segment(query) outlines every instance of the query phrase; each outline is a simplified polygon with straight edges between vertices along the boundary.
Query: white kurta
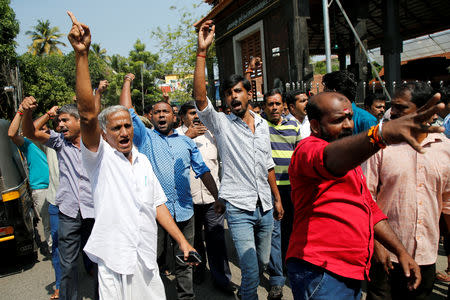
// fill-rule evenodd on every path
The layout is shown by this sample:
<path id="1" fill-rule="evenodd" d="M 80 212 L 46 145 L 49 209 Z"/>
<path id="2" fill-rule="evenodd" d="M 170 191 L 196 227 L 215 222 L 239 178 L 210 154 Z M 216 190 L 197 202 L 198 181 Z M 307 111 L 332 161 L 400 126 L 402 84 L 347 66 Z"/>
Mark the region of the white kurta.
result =
<path id="1" fill-rule="evenodd" d="M 82 160 L 91 182 L 94 201 L 95 223 L 88 241 L 84 249 L 90 259 L 99 264 L 99 283 L 100 294 L 108 295 L 105 299 L 110 299 L 111 293 L 119 297 L 113 299 L 132 299 L 128 297 L 120 297 L 119 294 L 127 295 L 126 290 L 139 282 L 146 286 L 133 287 L 139 295 L 151 295 L 146 292 L 154 282 L 148 280 L 150 276 L 162 285 L 156 261 L 157 234 L 156 215 L 156 207 L 165 203 L 167 200 L 159 182 L 153 172 L 152 167 L 146 156 L 139 153 L 134 146 L 132 150 L 132 163 L 121 153 L 114 149 L 101 138 L 97 152 L 91 152 L 81 142 Z M 118 292 L 117 286 L 111 278 L 124 280 L 123 289 Z M 144 299 L 162 299 L 158 293 L 158 298 L 146 297 Z"/>

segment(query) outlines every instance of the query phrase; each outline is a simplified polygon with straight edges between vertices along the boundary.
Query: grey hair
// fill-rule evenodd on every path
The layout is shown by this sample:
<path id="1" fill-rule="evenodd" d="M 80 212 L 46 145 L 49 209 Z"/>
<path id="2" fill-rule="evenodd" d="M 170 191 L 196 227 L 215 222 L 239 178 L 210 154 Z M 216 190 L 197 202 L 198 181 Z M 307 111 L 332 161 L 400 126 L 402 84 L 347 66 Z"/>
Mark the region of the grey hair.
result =
<path id="1" fill-rule="evenodd" d="M 104 133 L 105 132 L 106 132 L 107 123 L 107 119 L 110 114 L 115 113 L 119 111 L 123 111 L 127 112 L 131 120 L 131 115 L 127 108 L 125 106 L 119 105 L 115 105 L 106 108 L 102 110 L 98 116 L 98 118 L 99 124 Z"/>
<path id="2" fill-rule="evenodd" d="M 79 120 L 80 118 L 77 106 L 76 104 L 68 104 L 64 105 L 58 109 L 58 115 L 63 114 L 68 114 Z"/>

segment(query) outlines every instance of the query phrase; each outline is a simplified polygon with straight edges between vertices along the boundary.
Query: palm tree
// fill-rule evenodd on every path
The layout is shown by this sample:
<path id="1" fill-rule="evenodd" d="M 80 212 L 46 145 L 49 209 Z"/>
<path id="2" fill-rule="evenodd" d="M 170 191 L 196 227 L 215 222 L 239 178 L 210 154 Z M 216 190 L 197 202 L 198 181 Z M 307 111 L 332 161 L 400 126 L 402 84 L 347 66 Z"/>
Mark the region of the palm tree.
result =
<path id="1" fill-rule="evenodd" d="M 106 49 L 102 49 L 100 44 L 96 43 L 92 43 L 91 46 L 91 48 L 94 54 L 101 59 L 105 61 L 109 60 L 108 59 L 108 57 L 106 55 Z"/>
<path id="2" fill-rule="evenodd" d="M 41 56 L 50 54 L 55 53 L 62 54 L 62 51 L 58 47 L 59 45 L 66 46 L 66 44 L 58 40 L 65 34 L 59 33 L 59 27 L 50 27 L 50 23 L 49 20 L 43 21 L 38 19 L 38 24 L 33 27 L 34 31 L 27 31 L 26 34 L 29 35 L 33 42 L 29 47 L 28 51 L 33 55 Z"/>

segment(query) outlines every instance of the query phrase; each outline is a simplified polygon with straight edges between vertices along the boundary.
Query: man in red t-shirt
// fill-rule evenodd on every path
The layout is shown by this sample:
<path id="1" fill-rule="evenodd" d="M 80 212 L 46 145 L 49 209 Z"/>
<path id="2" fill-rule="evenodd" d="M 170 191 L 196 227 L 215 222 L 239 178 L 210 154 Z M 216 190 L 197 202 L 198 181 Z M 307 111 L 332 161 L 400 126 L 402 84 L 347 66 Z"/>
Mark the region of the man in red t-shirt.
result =
<path id="1" fill-rule="evenodd" d="M 286 259 L 289 279 L 295 299 L 359 299 L 361 295 L 361 282 L 368 277 L 373 247 L 374 238 L 397 255 L 406 277 L 410 278 L 409 289 L 415 289 L 419 284 L 421 279 L 419 267 L 406 250 L 388 224 L 385 216 L 373 200 L 368 190 L 364 176 L 359 165 L 386 145 L 407 142 L 418 151 L 424 151 L 411 134 L 411 128 L 425 132 L 442 132 L 442 127 L 431 127 L 425 123 L 427 119 L 440 109 L 442 105 L 435 105 L 439 99 L 439 95 L 435 95 L 424 108 L 411 115 L 374 126 L 368 131 L 352 136 L 353 124 L 353 112 L 351 103 L 344 95 L 337 93 L 321 93 L 310 99 L 306 108 L 311 128 L 311 136 L 301 141 L 294 152 L 290 164 L 289 171 L 294 209 L 294 224 Z"/>

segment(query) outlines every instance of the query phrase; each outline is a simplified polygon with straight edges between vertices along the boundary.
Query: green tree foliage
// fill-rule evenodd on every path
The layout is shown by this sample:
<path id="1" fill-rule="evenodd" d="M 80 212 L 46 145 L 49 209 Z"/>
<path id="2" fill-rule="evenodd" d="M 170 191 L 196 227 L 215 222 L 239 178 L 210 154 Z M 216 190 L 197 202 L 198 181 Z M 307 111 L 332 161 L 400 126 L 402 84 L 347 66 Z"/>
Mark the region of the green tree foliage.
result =
<path id="1" fill-rule="evenodd" d="M 50 23 L 49 20 L 38 20 L 38 24 L 33 27 L 34 31 L 27 31 L 26 34 L 29 35 L 32 40 L 32 43 L 29 47 L 29 52 L 34 55 L 40 56 L 52 54 L 56 53 L 58 54 L 62 54 L 62 51 L 57 46 L 65 46 L 67 45 L 59 40 L 65 34 L 59 33 L 58 27 L 50 27 Z"/>
<path id="2" fill-rule="evenodd" d="M 39 104 L 36 114 L 40 114 L 44 113 L 54 105 L 60 105 L 72 103 L 74 94 L 76 77 L 75 68 L 75 58 L 74 51 L 66 55 L 62 55 L 52 54 L 44 56 L 34 56 L 29 53 L 26 53 L 19 57 L 19 61 L 24 92 L 24 96 L 32 96 L 36 98 Z M 93 86 L 93 89 L 97 87 L 100 80 L 109 79 L 113 76 L 112 69 L 102 60 L 94 55 L 90 55 L 89 60 L 90 74 Z M 108 98 L 108 102 L 114 102 Z"/>
<path id="3" fill-rule="evenodd" d="M 13 114 L 14 112 L 12 97 L 2 91 L 4 86 L 9 86 L 13 84 L 12 79 L 10 76 L 10 70 L 14 67 L 16 56 L 15 50 L 16 44 L 14 40 L 19 31 L 19 23 L 15 18 L 15 14 L 9 5 L 11 1 L 7 0 L 1 0 L 0 3 L 0 89 L 0 118 L 7 118 Z"/>
<path id="4" fill-rule="evenodd" d="M 173 5 L 170 9 L 178 11 L 179 21 L 177 25 L 173 26 L 169 25 L 164 29 L 158 27 L 151 32 L 151 39 L 154 39 L 160 51 L 159 52 L 164 54 L 162 58 L 167 64 L 168 69 L 171 69 L 171 73 L 176 74 L 182 79 L 184 79 L 184 83 L 188 88 L 184 91 L 176 91 L 178 92 L 170 97 L 172 98 L 176 97 L 177 102 L 182 103 L 191 99 L 192 89 L 192 79 L 187 75 L 192 75 L 195 67 L 197 44 L 197 34 L 193 25 L 201 16 L 194 14 L 198 5 L 193 5 L 192 11 L 187 11 L 186 8 L 178 8 Z M 214 43 L 208 50 L 207 68 L 208 72 L 208 82 L 214 83 L 214 73 L 213 64 L 217 62 Z M 214 99 L 215 94 L 213 90 L 215 84 L 212 84 L 208 90 L 209 99 Z"/>
<path id="5" fill-rule="evenodd" d="M 314 74 L 326 74 L 326 62 L 324 61 L 320 61 L 313 63 Z M 332 59 L 331 64 L 332 62 L 332 71 L 338 71 L 339 69 L 339 63 L 338 59 Z"/>
<path id="6" fill-rule="evenodd" d="M 111 59 L 105 54 L 107 53 L 106 49 L 102 49 L 100 44 L 96 43 L 92 43 L 90 47 L 91 47 L 91 49 L 90 51 L 99 58 L 105 61 L 106 62 L 107 62 Z"/>
<path id="7" fill-rule="evenodd" d="M 34 56 L 29 53 L 27 53 L 19 57 L 19 63 L 21 67 L 21 74 L 23 82 L 24 96 L 32 96 L 36 98 L 38 102 L 38 108 L 36 113 L 39 115 L 45 112 L 53 106 L 66 104 L 72 102 L 72 99 L 75 94 L 72 86 L 68 86 L 66 79 L 63 74 L 61 66 L 65 66 L 66 64 L 64 56 L 52 54 L 44 57 Z"/>
<path id="8" fill-rule="evenodd" d="M 142 111 L 142 93 L 144 96 L 144 105 L 151 104 L 162 99 L 162 93 L 155 83 L 158 78 L 162 78 L 169 70 L 166 65 L 162 63 L 158 55 L 145 50 L 147 46 L 138 39 L 133 46 L 133 50 L 130 51 L 128 59 L 119 55 L 112 55 L 110 63 L 112 74 L 108 91 L 105 96 L 105 103 L 110 103 L 116 101 L 120 95 L 124 76 L 128 73 L 133 73 L 136 77 L 133 83 L 131 94 L 133 103 L 139 113 Z"/>

